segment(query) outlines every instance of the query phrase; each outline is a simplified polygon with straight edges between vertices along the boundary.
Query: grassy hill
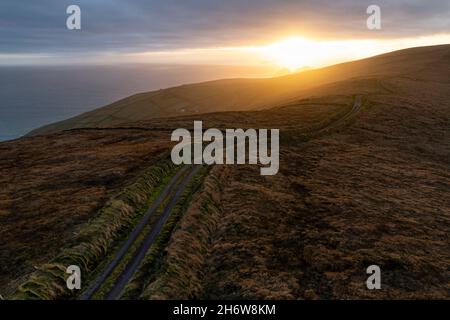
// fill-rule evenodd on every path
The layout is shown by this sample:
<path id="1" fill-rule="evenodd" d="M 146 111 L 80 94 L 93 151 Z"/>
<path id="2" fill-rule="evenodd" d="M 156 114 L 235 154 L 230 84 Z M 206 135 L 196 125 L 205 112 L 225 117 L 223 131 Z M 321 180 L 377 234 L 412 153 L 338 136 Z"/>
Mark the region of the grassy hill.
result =
<path id="1" fill-rule="evenodd" d="M 449 298 L 449 285 L 450 181 L 450 45 L 403 50 L 371 58 L 279 78 L 255 80 L 226 80 L 184 86 L 134 96 L 34 133 L 53 132 L 0 143 L 0 182 L 7 187 L 0 189 L 0 294 L 7 297 L 39 267 L 44 266 L 67 245 L 77 244 L 80 237 L 87 240 L 83 230 L 92 228 L 93 221 L 118 201 L 124 219 L 130 223 L 137 211 L 121 198 L 136 199 L 141 204 L 149 200 L 140 195 L 133 194 L 147 171 L 164 160 L 160 157 L 170 150 L 170 130 L 178 127 L 191 128 L 193 119 L 202 119 L 205 127 L 230 128 L 243 127 L 280 128 L 280 172 L 274 176 L 261 176 L 257 165 L 214 166 L 191 202 L 183 204 L 186 209 L 166 248 L 159 256 L 157 271 L 142 282 L 142 298 L 245 298 L 249 299 L 410 298 Z M 317 135 L 311 134 L 347 113 L 356 95 L 364 100 L 363 108 L 332 130 Z M 365 268 L 372 264 L 380 265 L 382 272 L 382 290 L 368 291 L 365 286 Z M 113 240 L 123 223 L 117 214 L 118 221 L 102 220 L 111 229 L 109 242 L 102 245 L 102 258 L 110 253 Z M 180 101 L 191 107 L 204 106 L 199 111 L 216 111 L 200 115 L 177 114 Z M 172 106 L 175 114 L 161 112 L 157 116 L 145 110 L 162 106 Z M 235 101 L 234 107 L 221 113 L 219 107 L 227 108 L 227 101 Z M 150 189 L 168 177 L 157 177 Z M 149 107 L 148 101 L 158 101 L 158 106 Z M 87 128 L 59 131 L 80 126 Z M 176 99 L 167 92 L 176 92 Z"/>
<path id="2" fill-rule="evenodd" d="M 449 61 L 449 45 L 424 47 L 402 50 L 365 59 L 336 65 L 320 69 L 301 72 L 297 74 L 267 79 L 229 79 L 186 85 L 145 93 L 136 94 L 106 106 L 57 123 L 47 125 L 32 131 L 31 135 L 50 133 L 74 128 L 119 126 L 125 123 L 164 117 L 226 111 L 259 110 L 313 95 L 320 94 L 320 88 L 327 84 L 331 84 L 351 79 L 400 76 L 408 76 L 425 79 L 436 76 L 436 67 L 442 65 Z M 327 86 L 324 91 L 330 91 Z"/>

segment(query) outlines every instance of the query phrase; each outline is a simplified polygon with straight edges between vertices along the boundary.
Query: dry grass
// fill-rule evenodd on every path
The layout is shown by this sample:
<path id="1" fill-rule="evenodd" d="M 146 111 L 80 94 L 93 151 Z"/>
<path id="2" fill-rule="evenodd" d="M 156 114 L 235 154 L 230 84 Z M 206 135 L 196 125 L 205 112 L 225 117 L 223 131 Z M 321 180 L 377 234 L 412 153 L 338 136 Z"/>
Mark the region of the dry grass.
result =
<path id="1" fill-rule="evenodd" d="M 169 144 L 162 142 L 166 134 L 132 131 L 100 131 L 92 132 L 83 130 L 47 136 L 27 138 L 0 144 L 0 179 L 3 187 L 0 191 L 0 290 L 2 295 L 10 294 L 37 266 L 48 262 L 74 237 L 85 223 L 98 215 L 99 209 L 125 186 L 133 183 L 142 172 L 142 169 L 150 166 L 158 160 L 160 154 L 169 148 Z"/>
<path id="2" fill-rule="evenodd" d="M 361 94 L 365 84 L 339 86 L 340 82 L 354 81 L 359 79 L 384 78 L 392 76 L 409 75 L 420 78 L 436 73 L 442 73 L 440 69 L 435 70 L 436 61 L 448 64 L 448 54 L 450 45 L 437 46 L 408 49 L 348 63 L 344 63 L 320 69 L 306 71 L 291 75 L 266 79 L 229 79 L 186 85 L 134 95 L 113 103 L 109 105 L 61 122 L 49 125 L 34 131 L 33 133 L 50 133 L 72 128 L 89 127 L 104 127 L 119 126 L 126 123 L 165 117 L 203 114 L 207 112 L 219 112 L 253 110 L 259 110 L 273 107 L 294 100 L 306 98 L 312 95 L 321 96 L 332 93 L 350 95 L 350 91 L 359 90 Z"/>
<path id="3" fill-rule="evenodd" d="M 174 233 L 166 250 L 166 254 L 163 269 L 157 277 L 150 280 L 141 297 L 144 299 L 188 299 L 197 297 L 201 295 L 203 288 L 202 284 L 204 276 L 205 258 L 212 236 L 216 232 L 216 227 L 221 215 L 218 206 L 221 197 L 220 180 L 224 178 L 224 172 L 218 167 L 214 167 L 204 182 L 202 190 L 195 195 L 184 215 L 178 228 Z"/>
<path id="4" fill-rule="evenodd" d="M 58 296 L 61 264 L 49 263 L 65 243 L 75 239 L 74 234 L 114 195 L 136 180 L 142 169 L 154 163 L 156 156 L 170 147 L 168 134 L 173 127 L 192 128 L 192 120 L 204 120 L 204 127 L 233 128 L 281 128 L 281 171 L 275 176 L 260 176 L 258 167 L 245 165 L 214 168 L 200 193 L 195 196 L 168 246 L 163 275 L 146 283 L 145 298 L 178 298 L 319 299 L 338 298 L 450 298 L 450 160 L 450 45 L 399 52 L 307 74 L 315 85 L 272 105 L 273 109 L 262 111 L 229 112 L 141 121 L 127 125 L 146 129 L 77 130 L 53 135 L 29 138 L 0 144 L 0 182 L 7 187 L 0 191 L 0 279 L 2 294 L 9 292 L 37 264 L 47 263 L 44 283 L 52 284 L 43 289 L 45 295 Z M 343 125 L 319 136 L 310 133 L 346 113 L 355 95 L 364 95 L 365 107 Z M 212 91 L 205 90 L 210 84 L 196 85 L 193 95 L 204 102 L 216 89 L 221 92 L 215 99 L 223 99 L 236 83 L 224 81 Z M 370 291 L 365 288 L 366 269 L 369 264 L 378 264 L 382 271 L 382 290 Z M 301 85 L 308 80 L 304 74 L 285 78 L 279 83 Z M 118 202 L 116 207 L 127 215 L 128 207 Z M 186 86 L 181 89 L 184 97 L 191 97 Z M 230 110 L 241 108 L 236 102 Z"/>
<path id="5" fill-rule="evenodd" d="M 257 168 L 246 166 L 231 168 L 222 202 L 223 216 L 211 247 L 207 265 L 204 298 L 291 299 L 404 298 L 450 298 L 450 244 L 448 236 L 450 229 L 450 117 L 450 98 L 447 84 L 420 83 L 407 79 L 389 79 L 384 84 L 392 89 L 393 93 L 368 96 L 370 104 L 354 121 L 350 127 L 301 145 L 284 145 L 280 173 L 272 178 L 259 176 Z M 370 291 L 365 288 L 366 268 L 372 264 L 380 265 L 382 272 L 382 290 Z"/>
<path id="6" fill-rule="evenodd" d="M 143 172 L 136 182 L 126 188 L 106 204 L 100 211 L 97 217 L 85 224 L 75 236 L 50 263 L 41 267 L 31 275 L 30 279 L 20 286 L 18 294 L 13 297 L 19 299 L 59 299 L 73 296 L 74 292 L 67 289 L 65 285 L 65 268 L 70 265 L 75 265 L 79 266 L 86 282 L 86 275 L 97 267 L 111 252 L 117 242 L 124 239 L 120 235 L 126 235 L 134 225 L 134 223 L 145 211 L 148 205 L 148 199 L 153 197 L 158 191 L 157 187 L 174 167 L 171 162 L 161 159 L 161 163 Z"/>

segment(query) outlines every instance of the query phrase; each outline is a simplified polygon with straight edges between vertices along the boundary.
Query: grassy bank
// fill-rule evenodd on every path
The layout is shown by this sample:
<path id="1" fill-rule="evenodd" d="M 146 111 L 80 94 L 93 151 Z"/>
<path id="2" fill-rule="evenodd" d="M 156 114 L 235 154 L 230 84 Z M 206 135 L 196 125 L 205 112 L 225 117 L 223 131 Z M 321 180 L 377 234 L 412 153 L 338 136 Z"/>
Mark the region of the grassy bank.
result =
<path id="1" fill-rule="evenodd" d="M 154 263 L 153 268 L 159 268 L 157 277 L 152 277 L 140 298 L 144 299 L 186 299 L 199 297 L 202 291 L 203 265 L 211 239 L 220 218 L 220 199 L 221 191 L 220 182 L 225 178 L 226 170 L 225 166 L 214 166 L 205 179 L 202 188 L 193 197 L 185 211 L 177 229 L 173 234 L 166 250 L 163 264 L 159 266 Z M 149 252 L 148 259 L 149 263 L 157 258 L 156 252 Z"/>
<path id="2" fill-rule="evenodd" d="M 133 299 L 138 298 L 147 284 L 155 280 L 164 271 L 165 265 L 164 263 L 166 254 L 165 250 L 171 238 L 173 231 L 177 229 L 182 218 L 190 204 L 194 194 L 199 190 L 206 175 L 209 171 L 209 167 L 203 167 L 188 184 L 171 213 L 169 218 L 157 238 L 155 242 L 149 249 L 141 266 L 125 289 L 122 299 Z M 160 208 L 161 213 L 164 206 Z"/>
<path id="3" fill-rule="evenodd" d="M 52 261 L 47 264 L 40 266 L 18 290 L 11 298 L 16 299 L 60 299 L 73 297 L 80 292 L 74 292 L 67 289 L 65 280 L 67 276 L 65 272 L 68 265 L 76 265 L 80 267 L 82 274 L 82 284 L 84 274 L 88 274 L 97 267 L 100 262 L 108 255 L 117 243 L 135 223 L 148 204 L 148 199 L 158 192 L 158 185 L 175 169 L 173 163 L 162 158 L 159 164 L 144 170 L 136 181 L 111 199 L 100 211 L 97 217 L 85 224 L 75 237 Z"/>

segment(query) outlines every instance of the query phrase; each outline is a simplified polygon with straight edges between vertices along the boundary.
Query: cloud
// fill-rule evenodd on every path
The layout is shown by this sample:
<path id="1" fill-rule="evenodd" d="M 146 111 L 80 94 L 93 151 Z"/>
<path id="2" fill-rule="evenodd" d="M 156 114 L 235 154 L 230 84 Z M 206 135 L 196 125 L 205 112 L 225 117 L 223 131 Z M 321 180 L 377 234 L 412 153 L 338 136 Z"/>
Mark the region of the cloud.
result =
<path id="1" fill-rule="evenodd" d="M 1 0 L 0 8 L 0 54 L 51 54 L 72 55 L 104 52 L 113 53 L 124 53 L 192 48 L 250 45 L 255 45 L 270 41 L 290 34 L 298 34 L 318 38 L 330 39 L 363 38 L 400 38 L 450 32 L 450 2 L 446 0 L 424 1 L 408 0 L 375 0 L 382 10 L 383 30 L 375 32 L 367 30 L 365 23 L 367 17 L 365 10 L 373 1 L 355 0 L 333 1 L 318 0 L 314 1 L 250 0 L 246 1 L 188 0 L 157 1 L 139 0 L 70 0 L 21 0 Z M 78 4 L 82 11 L 82 31 L 70 31 L 66 29 L 65 23 L 67 16 L 66 9 L 69 4 Z"/>

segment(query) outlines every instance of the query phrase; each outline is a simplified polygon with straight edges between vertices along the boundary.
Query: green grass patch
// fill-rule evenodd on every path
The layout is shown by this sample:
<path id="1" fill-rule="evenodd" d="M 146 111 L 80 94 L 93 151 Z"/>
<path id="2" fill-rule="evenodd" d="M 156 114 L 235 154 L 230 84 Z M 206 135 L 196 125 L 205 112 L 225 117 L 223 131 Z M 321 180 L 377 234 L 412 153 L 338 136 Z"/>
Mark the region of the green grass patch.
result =
<path id="1" fill-rule="evenodd" d="M 173 233 L 178 227 L 181 218 L 186 211 L 194 194 L 199 190 L 206 175 L 210 169 L 210 168 L 206 166 L 201 168 L 199 172 L 195 176 L 189 183 L 179 199 L 170 214 L 170 216 L 157 238 L 155 242 L 149 249 L 141 265 L 132 279 L 125 289 L 121 299 L 135 299 L 139 297 L 146 284 L 156 279 L 165 268 L 164 263 L 165 252 L 164 250 L 169 242 Z"/>
<path id="2" fill-rule="evenodd" d="M 69 242 L 51 262 L 43 265 L 31 275 L 27 281 L 21 285 L 11 299 L 66 299 L 75 298 L 79 292 L 67 289 L 65 280 L 67 276 L 65 272 L 67 265 L 78 265 L 82 272 L 82 278 L 83 288 L 85 288 L 90 278 L 83 279 L 83 275 L 89 275 L 108 256 L 141 216 L 152 199 L 161 191 L 160 186 L 176 168 L 165 154 L 155 165 L 143 171 L 137 180 L 116 195 L 99 211 L 98 215 L 83 226 L 73 240 Z"/>
<path id="3" fill-rule="evenodd" d="M 142 269 L 144 282 L 138 277 L 130 285 L 124 298 L 131 298 L 141 291 L 138 283 L 147 283 L 139 299 L 194 299 L 201 296 L 204 265 L 204 260 L 221 215 L 220 202 L 220 196 L 222 192 L 220 182 L 223 178 L 224 170 L 214 167 L 204 179 L 200 190 L 193 195 L 188 207 L 184 211 L 183 219 L 177 223 L 176 229 L 172 234 L 169 243 L 164 251 L 156 247 L 150 250 Z"/>

